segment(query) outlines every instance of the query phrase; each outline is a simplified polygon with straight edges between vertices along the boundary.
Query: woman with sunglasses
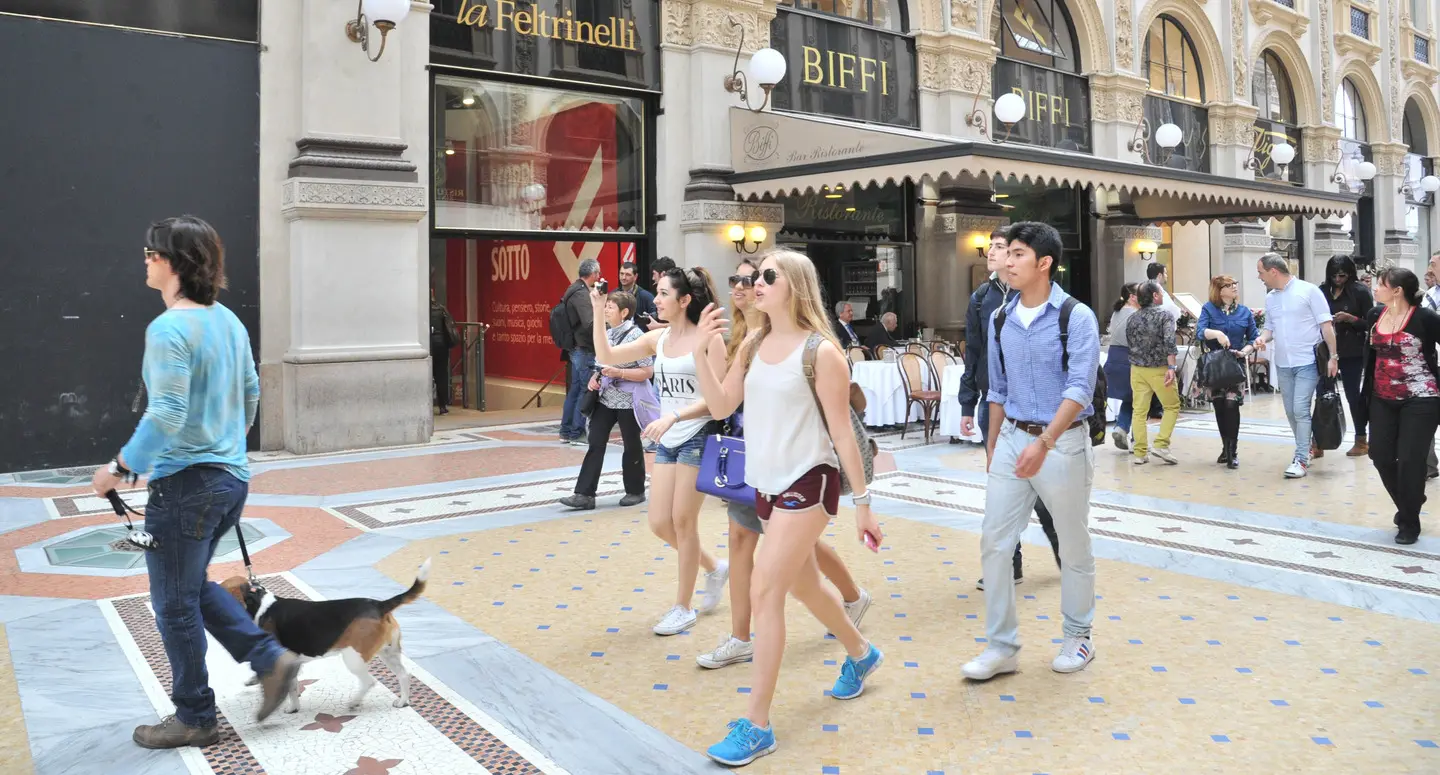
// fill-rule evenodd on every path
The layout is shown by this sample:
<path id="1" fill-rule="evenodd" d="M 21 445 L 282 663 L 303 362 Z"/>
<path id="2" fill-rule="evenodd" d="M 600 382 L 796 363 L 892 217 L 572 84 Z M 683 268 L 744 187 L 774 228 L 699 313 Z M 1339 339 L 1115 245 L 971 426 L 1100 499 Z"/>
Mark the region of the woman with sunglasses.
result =
<path id="1" fill-rule="evenodd" d="M 748 411 L 746 482 L 757 490 L 756 507 L 768 538 L 760 547 L 751 586 L 757 637 L 747 715 L 731 723 L 728 737 L 707 750 L 712 759 L 729 766 L 741 766 L 777 749 L 769 715 L 786 642 L 785 597 L 793 593 L 836 637 L 848 653 L 831 694 L 842 701 L 860 696 L 868 676 L 883 663 L 883 654 L 862 636 L 846 613 L 839 596 L 823 584 L 816 557 L 816 544 L 839 508 L 841 466 L 857 491 L 866 487 L 861 453 L 850 420 L 848 365 L 828 322 L 814 265 L 804 254 L 780 249 L 764 257 L 755 291 L 755 308 L 762 314 L 759 329 L 746 337 L 732 367 L 722 375 L 718 364 L 706 360 L 698 370 L 705 401 L 717 414 L 728 415 L 752 393 Z M 876 545 L 883 538 L 866 490 L 853 493 L 857 533 L 863 542 L 867 533 Z M 713 343 L 726 326 L 721 308 L 707 310 L 700 323 L 701 335 Z M 805 352 L 814 347 L 814 389 L 804 371 Z"/>
<path id="2" fill-rule="evenodd" d="M 1364 349 L 1367 332 L 1366 318 L 1375 303 L 1372 293 L 1358 278 L 1355 263 L 1349 255 L 1334 255 L 1327 263 L 1326 282 L 1320 286 L 1329 304 L 1334 324 L 1339 371 L 1355 431 L 1354 446 L 1346 453 L 1348 457 L 1362 457 L 1367 455 L 1368 397 L 1361 389 L 1364 371 Z"/>
<path id="3" fill-rule="evenodd" d="M 717 669 L 753 659 L 754 645 L 751 639 L 751 578 L 755 563 L 755 552 L 764 528 L 754 504 L 732 502 L 727 503 L 730 528 L 728 544 L 729 560 L 729 579 L 732 620 L 731 630 L 713 650 L 697 656 L 697 664 L 708 669 Z M 733 366 L 743 343 L 751 331 L 759 330 L 763 323 L 763 315 L 754 306 L 754 281 L 760 274 L 755 261 L 744 259 L 730 278 L 731 320 L 727 345 L 727 364 Z M 858 586 L 836 551 L 823 542 L 816 542 L 816 557 L 820 572 L 836 586 L 842 597 L 846 613 L 857 628 L 871 603 L 871 596 Z M 731 432 L 743 436 L 743 422 L 735 422 Z M 733 417 L 743 420 L 743 403 Z"/>
<path id="4" fill-rule="evenodd" d="M 1440 414 L 1440 368 L 1437 364 L 1437 346 L 1440 342 L 1440 315 L 1422 306 L 1418 280 L 1413 271 L 1392 267 L 1380 273 L 1374 296 L 1384 309 L 1370 314 L 1373 322 L 1365 352 L 1365 375 L 1364 394 L 1371 397 L 1370 415 L 1372 422 L 1369 456 L 1397 510 L 1393 521 L 1398 529 L 1395 542 L 1403 546 L 1416 543 L 1421 529 L 1420 512 L 1426 500 L 1426 458 L 1432 446 Z"/>
<path id="5" fill-rule="evenodd" d="M 1121 404 L 1116 417 L 1116 428 L 1112 433 L 1112 441 L 1118 449 L 1129 451 L 1133 410 L 1133 392 L 1131 385 L 1129 346 L 1126 327 L 1131 316 L 1140 309 L 1137 292 L 1138 283 L 1127 283 L 1122 286 L 1109 323 L 1109 347 L 1103 369 L 1106 377 L 1107 399 L 1121 400 Z"/>
<path id="6" fill-rule="evenodd" d="M 1209 299 L 1202 309 L 1196 329 L 1208 351 L 1225 350 L 1233 353 L 1244 362 L 1254 350 L 1259 333 L 1252 311 L 1238 302 L 1239 292 L 1237 280 L 1230 275 L 1220 275 L 1211 279 Z M 1239 407 L 1243 405 L 1244 393 L 1243 385 L 1227 389 L 1209 391 L 1218 428 L 1222 439 L 1222 451 L 1216 462 L 1225 465 L 1231 470 L 1238 468 L 1238 435 L 1241 421 Z"/>
<path id="7" fill-rule="evenodd" d="M 709 612 L 719 604 L 728 576 L 728 567 L 701 548 L 698 531 L 698 515 L 705 496 L 694 488 L 703 448 L 712 419 L 699 389 L 697 363 L 713 363 L 713 368 L 723 367 L 725 355 L 723 344 L 711 347 L 696 326 L 704 309 L 716 300 L 710 276 L 703 268 L 689 269 L 671 268 L 659 278 L 655 302 L 658 313 L 670 326 L 651 331 L 630 342 L 613 346 L 605 332 L 603 299 L 596 286 L 591 290 L 594 313 L 593 339 L 597 363 L 634 362 L 653 357 L 654 380 L 660 401 L 661 417 L 645 427 L 644 436 L 658 443 L 652 476 L 648 524 L 655 535 L 678 550 L 679 574 L 675 603 L 652 628 L 658 636 L 677 635 L 695 625 L 697 611 L 691 607 L 699 568 L 705 569 L 705 589 L 698 611 Z"/>

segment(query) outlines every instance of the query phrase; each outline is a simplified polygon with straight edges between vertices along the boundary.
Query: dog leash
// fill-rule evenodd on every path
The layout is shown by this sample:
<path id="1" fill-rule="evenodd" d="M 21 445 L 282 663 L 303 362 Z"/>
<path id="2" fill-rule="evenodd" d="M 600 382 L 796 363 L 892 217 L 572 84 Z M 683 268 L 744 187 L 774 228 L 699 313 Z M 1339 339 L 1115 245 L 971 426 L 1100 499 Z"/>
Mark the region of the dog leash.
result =
<path id="1" fill-rule="evenodd" d="M 133 514 L 144 519 L 146 514 L 135 509 L 123 500 L 116 490 L 110 490 L 105 494 L 117 515 L 125 519 L 129 532 L 125 540 L 129 543 L 147 551 L 159 550 L 159 542 L 147 531 L 135 529 L 129 515 Z M 241 552 L 249 583 L 253 587 L 259 586 L 253 571 L 253 566 L 240 524 L 237 520 L 235 527 L 235 534 Z"/>

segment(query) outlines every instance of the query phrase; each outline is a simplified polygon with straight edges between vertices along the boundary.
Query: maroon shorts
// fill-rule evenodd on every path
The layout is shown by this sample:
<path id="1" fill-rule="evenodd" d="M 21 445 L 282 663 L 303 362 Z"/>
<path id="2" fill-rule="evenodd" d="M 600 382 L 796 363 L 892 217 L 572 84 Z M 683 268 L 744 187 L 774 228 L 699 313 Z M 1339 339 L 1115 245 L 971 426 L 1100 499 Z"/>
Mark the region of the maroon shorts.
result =
<path id="1" fill-rule="evenodd" d="M 774 511 L 805 511 L 820 505 L 826 514 L 833 517 L 837 514 L 841 487 L 839 472 L 835 466 L 821 465 L 812 469 L 777 496 L 769 496 L 756 492 L 756 511 L 761 520 L 768 521 Z"/>

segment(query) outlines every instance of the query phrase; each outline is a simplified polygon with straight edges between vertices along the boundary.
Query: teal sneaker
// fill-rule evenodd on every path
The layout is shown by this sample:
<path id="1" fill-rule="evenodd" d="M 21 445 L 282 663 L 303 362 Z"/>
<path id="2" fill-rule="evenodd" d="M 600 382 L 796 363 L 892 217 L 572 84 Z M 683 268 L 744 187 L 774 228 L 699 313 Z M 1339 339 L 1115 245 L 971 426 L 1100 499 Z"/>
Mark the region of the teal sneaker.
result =
<path id="1" fill-rule="evenodd" d="M 832 696 L 837 699 L 844 700 L 856 698 L 864 692 L 864 680 L 883 664 L 883 653 L 871 643 L 867 654 L 858 661 L 848 656 L 841 668 L 841 673 L 832 690 Z"/>
<path id="2" fill-rule="evenodd" d="M 747 719 L 743 717 L 727 725 L 730 731 L 724 740 L 710 747 L 707 752 L 712 759 L 724 765 L 735 767 L 747 765 L 762 756 L 772 753 L 778 748 L 772 728 L 759 728 Z"/>

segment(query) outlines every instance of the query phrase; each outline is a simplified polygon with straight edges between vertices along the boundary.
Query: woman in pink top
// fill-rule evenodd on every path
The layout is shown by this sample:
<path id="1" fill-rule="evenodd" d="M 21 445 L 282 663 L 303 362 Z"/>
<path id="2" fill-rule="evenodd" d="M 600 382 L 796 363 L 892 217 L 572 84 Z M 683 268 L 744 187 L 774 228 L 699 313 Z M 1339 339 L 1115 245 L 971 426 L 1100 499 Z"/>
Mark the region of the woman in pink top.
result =
<path id="1" fill-rule="evenodd" d="M 1426 463 L 1440 417 L 1440 370 L 1437 366 L 1437 345 L 1440 341 L 1440 314 L 1420 306 L 1419 280 L 1411 270 L 1393 267 L 1380 273 L 1374 295 L 1377 302 L 1384 306 L 1371 328 L 1366 352 L 1365 384 L 1362 394 L 1370 396 L 1371 428 L 1369 456 L 1397 508 L 1394 522 L 1398 530 L 1395 542 L 1402 545 L 1415 544 L 1420 531 L 1420 510 L 1425 501 Z"/>

